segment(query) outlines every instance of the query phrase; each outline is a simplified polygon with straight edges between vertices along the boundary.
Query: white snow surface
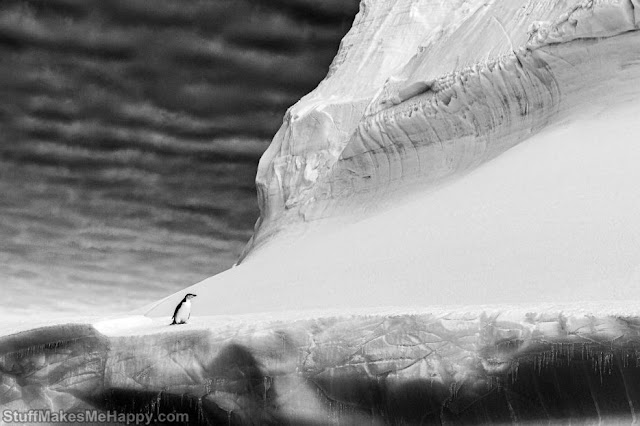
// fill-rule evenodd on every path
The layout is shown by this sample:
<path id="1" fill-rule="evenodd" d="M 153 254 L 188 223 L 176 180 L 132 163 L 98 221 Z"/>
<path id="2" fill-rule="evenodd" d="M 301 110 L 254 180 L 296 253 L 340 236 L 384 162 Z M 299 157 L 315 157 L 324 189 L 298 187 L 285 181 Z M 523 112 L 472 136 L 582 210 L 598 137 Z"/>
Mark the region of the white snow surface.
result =
<path id="1" fill-rule="evenodd" d="M 636 300 L 619 301 L 613 300 L 601 300 L 591 302 L 531 303 L 456 305 L 389 306 L 383 307 L 343 309 L 339 308 L 327 309 L 263 312 L 259 313 L 218 315 L 192 316 L 188 323 L 180 326 L 169 326 L 170 322 L 164 317 L 150 318 L 144 315 L 137 315 L 89 321 L 97 331 L 109 337 L 136 336 L 178 332 L 182 333 L 194 330 L 206 330 L 214 332 L 219 329 L 234 329 L 239 331 L 248 328 L 269 328 L 276 324 L 293 324 L 300 321 L 337 319 L 346 320 L 361 318 L 394 318 L 429 315 L 439 319 L 451 321 L 485 317 L 489 317 L 514 324 L 527 325 L 536 325 L 562 317 L 587 318 L 628 318 L 640 316 L 640 301 Z M 557 337 L 561 329 L 546 337 Z"/>
<path id="2" fill-rule="evenodd" d="M 193 315 L 241 313 L 284 310 L 397 305 L 471 304 L 640 299 L 640 190 L 640 146 L 637 142 L 640 131 L 640 102 L 635 100 L 624 105 L 604 105 L 585 117 L 564 123 L 539 134 L 459 179 L 431 191 L 415 192 L 407 201 L 368 218 L 337 226 L 330 222 L 274 242 L 240 266 L 188 288 L 152 311 L 152 315 L 167 315 L 183 292 L 198 293 Z"/>

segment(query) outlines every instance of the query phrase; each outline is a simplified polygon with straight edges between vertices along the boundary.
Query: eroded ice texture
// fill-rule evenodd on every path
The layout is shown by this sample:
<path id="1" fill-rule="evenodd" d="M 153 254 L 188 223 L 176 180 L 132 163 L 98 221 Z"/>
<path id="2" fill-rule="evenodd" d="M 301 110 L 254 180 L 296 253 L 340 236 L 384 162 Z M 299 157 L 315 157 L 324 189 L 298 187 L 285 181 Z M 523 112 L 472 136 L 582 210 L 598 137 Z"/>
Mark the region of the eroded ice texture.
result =
<path id="1" fill-rule="evenodd" d="M 257 179 L 262 216 L 253 243 L 257 246 L 294 222 L 352 214 L 354 210 L 370 210 L 390 195 L 415 182 L 428 185 L 482 164 L 552 124 L 583 114 L 595 103 L 617 104 L 640 93 L 638 58 L 640 50 L 637 5 L 629 0 L 603 1 L 522 0 L 510 2 L 456 1 L 444 3 L 407 1 L 363 1 L 353 27 L 344 39 L 328 75 L 318 88 L 288 110 L 280 130 L 261 161 Z"/>
<path id="2" fill-rule="evenodd" d="M 28 408 L 78 410 L 90 407 L 127 413 L 187 412 L 192 424 L 494 424 L 528 422 L 620 422 L 626 424 L 635 421 L 640 403 L 640 321 L 638 317 L 567 314 L 550 310 L 545 313 L 492 311 L 483 312 L 398 315 L 369 315 L 276 321 L 209 319 L 209 328 L 198 325 L 180 328 L 158 323 L 154 332 L 140 335 L 104 335 L 89 326 L 55 327 L 30 331 L 0 340 L 0 403 L 4 409 L 24 410 Z"/>

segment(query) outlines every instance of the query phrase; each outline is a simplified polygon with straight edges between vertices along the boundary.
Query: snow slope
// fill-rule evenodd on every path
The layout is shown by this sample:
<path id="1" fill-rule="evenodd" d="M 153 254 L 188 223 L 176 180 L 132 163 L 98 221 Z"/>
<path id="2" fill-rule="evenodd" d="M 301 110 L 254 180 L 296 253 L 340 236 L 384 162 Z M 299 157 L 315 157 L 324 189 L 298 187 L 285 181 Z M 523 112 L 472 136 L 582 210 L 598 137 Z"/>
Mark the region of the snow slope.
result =
<path id="1" fill-rule="evenodd" d="M 422 2 L 365 2 L 353 28 L 344 39 L 329 76 L 318 88 L 289 110 L 282 128 L 262 160 L 257 180 L 263 213 L 239 266 L 184 290 L 198 294 L 202 314 L 226 314 L 284 310 L 386 306 L 640 299 L 635 288 L 640 278 L 640 198 L 637 192 L 640 122 L 640 38 L 632 5 L 629 1 L 593 2 L 496 2 L 466 2 L 467 8 L 430 9 L 429 22 L 421 18 Z M 168 316 L 184 291 L 150 307 L 150 316 Z"/>
<path id="2" fill-rule="evenodd" d="M 414 196 L 399 207 L 393 207 L 375 216 L 342 226 L 338 230 L 326 228 L 273 244 L 242 265 L 184 290 L 200 295 L 195 309 L 218 314 L 321 308 L 345 308 L 362 306 L 508 303 L 554 301 L 640 299 L 637 292 L 640 276 L 640 201 L 637 184 L 640 180 L 640 146 L 637 141 L 640 104 L 613 108 L 538 135 L 500 157 L 442 188 Z M 168 315 L 175 302 L 174 297 L 151 311 L 152 315 Z"/>

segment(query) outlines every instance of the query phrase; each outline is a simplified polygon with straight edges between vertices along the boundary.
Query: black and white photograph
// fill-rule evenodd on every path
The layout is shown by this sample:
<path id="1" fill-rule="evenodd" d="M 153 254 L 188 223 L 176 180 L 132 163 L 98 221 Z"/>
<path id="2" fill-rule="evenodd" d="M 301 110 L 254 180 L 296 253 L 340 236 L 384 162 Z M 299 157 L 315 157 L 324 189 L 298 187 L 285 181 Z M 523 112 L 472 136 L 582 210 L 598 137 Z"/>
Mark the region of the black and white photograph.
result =
<path id="1" fill-rule="evenodd" d="M 627 425 L 640 423 L 640 0 L 0 0 L 0 425 Z"/>

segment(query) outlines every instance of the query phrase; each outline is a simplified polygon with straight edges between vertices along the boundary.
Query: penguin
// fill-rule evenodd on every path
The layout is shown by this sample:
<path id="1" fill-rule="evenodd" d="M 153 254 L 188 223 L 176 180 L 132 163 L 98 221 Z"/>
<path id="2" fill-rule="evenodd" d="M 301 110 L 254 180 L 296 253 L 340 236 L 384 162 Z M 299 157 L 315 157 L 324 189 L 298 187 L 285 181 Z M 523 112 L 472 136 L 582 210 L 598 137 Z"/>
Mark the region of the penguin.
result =
<path id="1" fill-rule="evenodd" d="M 173 321 L 170 325 L 179 324 L 185 324 L 190 317 L 191 305 L 190 299 L 191 299 L 197 296 L 194 294 L 188 293 L 177 306 L 174 313 L 172 317 Z"/>

